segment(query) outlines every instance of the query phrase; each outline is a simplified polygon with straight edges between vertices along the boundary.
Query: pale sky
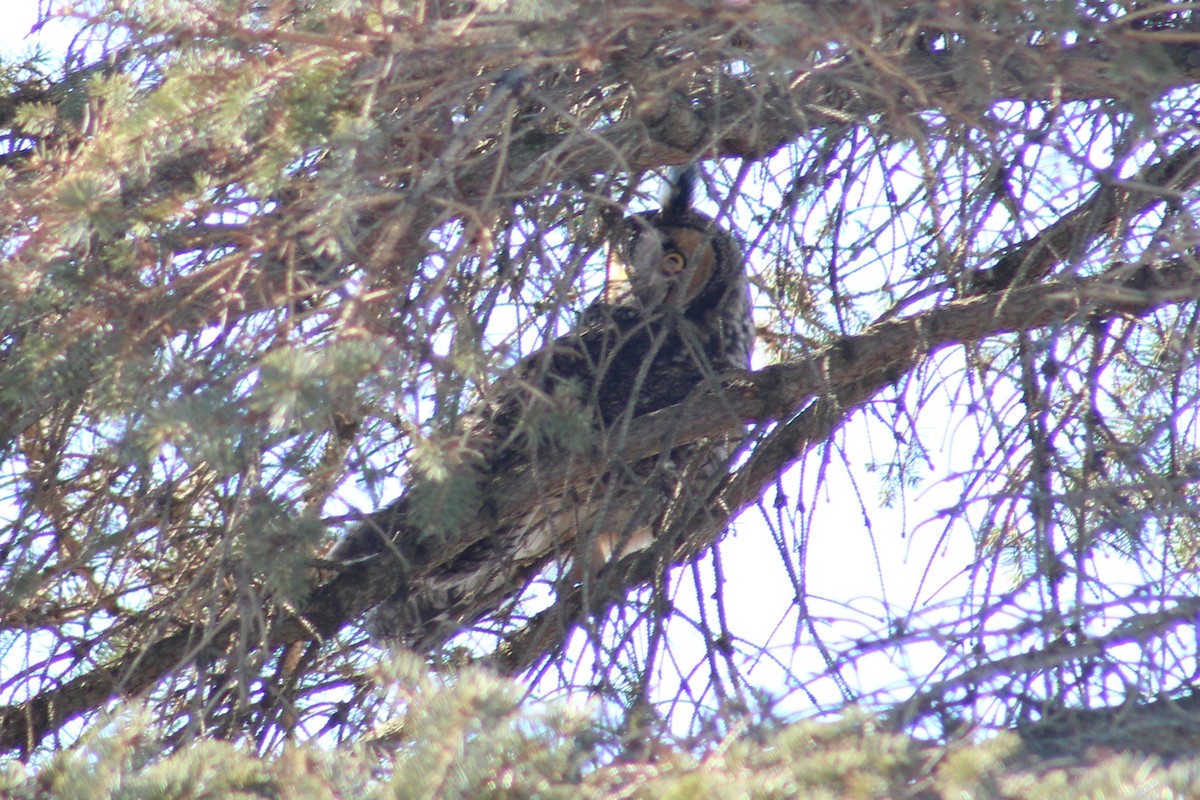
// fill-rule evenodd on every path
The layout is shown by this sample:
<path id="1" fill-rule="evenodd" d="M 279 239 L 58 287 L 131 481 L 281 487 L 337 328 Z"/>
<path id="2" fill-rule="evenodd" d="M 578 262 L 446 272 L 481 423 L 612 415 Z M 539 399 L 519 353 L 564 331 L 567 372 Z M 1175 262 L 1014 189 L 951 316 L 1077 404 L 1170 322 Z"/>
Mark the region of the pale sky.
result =
<path id="1" fill-rule="evenodd" d="M 40 43 L 47 49 L 59 50 L 64 49 L 70 38 L 71 27 L 63 22 L 51 22 L 36 34 L 30 35 L 37 18 L 39 0 L 6 0 L 3 22 L 0 26 L 0 47 L 10 54 L 24 52 L 32 48 L 35 43 Z M 52 0 L 41 0 L 42 3 L 49 4 Z"/>

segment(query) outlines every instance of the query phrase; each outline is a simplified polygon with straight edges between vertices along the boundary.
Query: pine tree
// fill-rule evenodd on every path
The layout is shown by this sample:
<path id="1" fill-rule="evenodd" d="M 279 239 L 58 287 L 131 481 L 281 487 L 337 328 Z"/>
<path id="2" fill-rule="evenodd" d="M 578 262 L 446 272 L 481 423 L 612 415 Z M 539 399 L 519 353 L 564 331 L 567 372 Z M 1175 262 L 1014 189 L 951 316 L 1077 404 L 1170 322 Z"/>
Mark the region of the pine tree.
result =
<path id="1" fill-rule="evenodd" d="M 979 730 L 1015 729 L 982 748 L 953 750 L 970 786 L 1017 786 L 994 765 L 1016 753 L 1080 754 L 1093 745 L 1175 759 L 1194 751 L 1191 682 L 1197 659 L 1197 345 L 1200 28 L 1190 4 L 956 2 L 579 2 L 88 0 L 68 12 L 82 31 L 69 53 L 4 65 L 0 78 L 0 746 L 42 770 L 4 773 L 11 792 L 149 781 L 180 797 L 213 780 L 234 791 L 346 794 L 379 781 L 415 781 L 460 738 L 478 759 L 447 793 L 602 794 L 650 762 L 669 765 L 643 782 L 664 795 L 690 785 L 794 795 L 798 773 L 770 753 L 821 740 L 863 756 L 875 797 L 919 784 L 927 755 L 910 735 L 946 742 Z M 667 411 L 632 420 L 622 458 L 645 458 L 710 436 L 736 437 L 741 457 L 709 494 L 675 510 L 654 545 L 577 582 L 568 580 L 569 554 L 515 574 L 504 591 L 473 598 L 464 617 L 405 641 L 418 659 L 380 685 L 362 615 L 399 586 L 419 586 L 495 527 L 615 468 L 568 390 L 528 432 L 559 455 L 537 473 L 481 469 L 463 426 L 481 395 L 518 360 L 559 337 L 607 287 L 606 245 L 624 214 L 650 207 L 669 167 L 698 164 L 700 204 L 744 241 L 758 305 L 759 364 Z M 885 602 L 876 614 L 835 607 L 811 590 L 810 548 L 866 516 L 872 537 L 936 536 L 915 517 L 901 531 L 870 526 L 876 497 L 907 509 L 920 485 L 953 498 L 936 521 L 947 548 L 965 541 L 964 592 Z M 767 639 L 748 635 L 735 616 L 726 569 L 748 537 L 725 536 L 733 524 L 772 537 L 779 605 L 757 609 L 778 623 Z M 323 557 L 341 534 L 365 524 L 414 527 L 393 556 L 340 564 Z M 400 735 L 383 779 L 370 733 L 404 712 L 423 718 L 420 736 Z M 556 706 L 520 711 L 516 685 L 535 697 L 594 697 L 591 717 Z M 851 704 L 872 709 L 829 728 L 781 721 Z M 860 553 L 863 571 L 936 572 L 934 563 L 890 564 L 881 550 Z M 1096 797 L 1143 768 L 1133 755 L 1128 770 L 1091 776 Z M 430 707 L 413 698 L 428 674 L 452 676 Z M 911 680 L 886 687 L 861 677 L 884 662 Z M 849 510 L 832 485 L 850 474 L 862 504 Z M 1184 771 L 1154 771 L 1154 785 L 1186 786 Z M 405 495 L 412 514 L 398 521 L 391 501 Z M 929 792 L 960 786 L 943 770 Z M 799 668 L 796 653 L 814 655 L 822 669 Z M 852 797 L 841 777 L 820 787 Z"/>

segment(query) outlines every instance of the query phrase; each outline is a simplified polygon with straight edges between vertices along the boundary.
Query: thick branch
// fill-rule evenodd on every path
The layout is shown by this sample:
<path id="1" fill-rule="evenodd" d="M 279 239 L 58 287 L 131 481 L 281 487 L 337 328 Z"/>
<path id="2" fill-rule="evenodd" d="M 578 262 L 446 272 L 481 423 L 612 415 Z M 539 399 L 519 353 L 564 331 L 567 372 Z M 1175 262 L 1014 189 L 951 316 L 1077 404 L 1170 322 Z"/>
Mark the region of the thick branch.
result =
<path id="1" fill-rule="evenodd" d="M 863 92 L 861 87 L 878 85 L 879 77 L 872 65 L 850 58 L 824 66 L 792 81 L 792 88 L 770 88 L 761 75 L 743 82 L 723 77 L 717 83 L 695 89 L 700 102 L 683 108 L 671 103 L 668 111 L 619 122 L 605 128 L 565 133 L 557 142 L 540 139 L 532 151 L 515 150 L 483 162 L 475 172 L 490 178 L 496 159 L 510 163 L 513 177 L 507 188 L 522 193 L 543 185 L 555 175 L 588 174 L 611 169 L 614 151 L 628 155 L 627 166 L 636 170 L 686 162 L 697 155 L 759 159 L 809 133 L 830 126 L 843 126 L 881 115 L 900 117 L 934 109 L 957 108 L 968 92 L 975 107 L 984 108 L 1005 100 L 1058 102 L 1111 99 L 1130 96 L 1130 88 L 1114 78 L 1114 64 L 1144 62 L 1156 65 L 1148 84 L 1147 73 L 1137 73 L 1136 96 L 1155 96 L 1172 88 L 1200 82 L 1200 62 L 1193 44 L 1127 46 L 1119 49 L 1108 43 L 1093 42 L 1070 48 L 1029 46 L 1014 42 L 984 54 L 968 47 L 936 53 L 914 50 L 893 64 L 893 74 L 905 76 L 904 92 Z M 988 83 L 980 85 L 980 74 L 987 74 Z"/>
<path id="2" fill-rule="evenodd" d="M 674 445 L 716 435 L 737 433 L 745 422 L 787 421 L 753 450 L 751 458 L 710 499 L 706 507 L 676 526 L 688 536 L 662 536 L 676 548 L 665 558 L 678 565 L 711 544 L 736 515 L 758 499 L 775 478 L 814 446 L 822 442 L 858 408 L 944 346 L 985 339 L 991 336 L 1119 314 L 1141 315 L 1167 305 L 1194 300 L 1200 289 L 1200 270 L 1194 261 L 1177 260 L 1155 268 L 1145 267 L 1130 281 L 1124 269 L 1080 283 L 1051 283 L 959 301 L 915 317 L 882 323 L 804 360 L 769 367 L 730 381 L 724 393 L 706 391 L 677 408 L 665 409 L 638 419 L 631 434 L 631 459 L 655 454 L 664 438 L 675 431 Z M 581 591 L 566 595 L 508 641 L 495 657 L 501 669 L 516 673 L 534 664 L 566 620 L 577 620 L 584 611 Z M 651 579 L 654 561 L 665 554 L 652 552 L 631 557 L 605 578 L 603 599 L 608 603 Z M 677 420 L 688 420 L 682 431 Z"/>
<path id="3" fill-rule="evenodd" d="M 740 431 L 745 423 L 781 421 L 784 427 L 756 449 L 750 461 L 725 484 L 701 513 L 701 536 L 689 536 L 670 560 L 676 562 L 710 543 L 733 515 L 755 500 L 776 475 L 840 424 L 852 411 L 942 347 L 1011 332 L 1117 314 L 1141 315 L 1164 306 L 1193 301 L 1200 293 L 1200 272 L 1193 262 L 1180 259 L 1155 267 L 1144 267 L 1132 276 L 1126 267 L 1086 281 L 1049 283 L 965 299 L 912 317 L 884 322 L 801 360 L 730 378 L 721 391 L 705 390 L 678 407 L 655 412 L 634 421 L 623 455 L 631 461 L 655 455 L 665 448 Z M 0 709 L 0 747 L 7 750 L 28 748 L 72 717 L 101 705 L 111 694 L 138 694 L 181 665 L 197 641 L 219 650 L 235 630 L 232 624 L 213 631 L 191 629 L 156 643 L 140 653 L 67 682 L 20 705 Z M 282 618 L 272 629 L 268 642 L 273 647 L 327 637 L 383 598 L 402 580 L 441 566 L 490 530 L 478 524 L 463 539 L 431 548 L 426 562 L 410 569 L 390 558 L 373 559 L 350 567 L 314 591 L 297 615 Z M 498 475 L 489 488 L 498 521 L 518 516 L 545 495 L 562 490 L 567 484 L 596 478 L 604 465 L 565 459 L 545 467 L 546 480 L 534 487 L 520 475 Z M 514 641 L 506 668 L 518 670 L 537 656 Z M 646 578 L 645 564 L 630 568 L 619 584 L 627 587 Z M 395 505 L 373 516 L 378 524 L 394 530 Z"/>

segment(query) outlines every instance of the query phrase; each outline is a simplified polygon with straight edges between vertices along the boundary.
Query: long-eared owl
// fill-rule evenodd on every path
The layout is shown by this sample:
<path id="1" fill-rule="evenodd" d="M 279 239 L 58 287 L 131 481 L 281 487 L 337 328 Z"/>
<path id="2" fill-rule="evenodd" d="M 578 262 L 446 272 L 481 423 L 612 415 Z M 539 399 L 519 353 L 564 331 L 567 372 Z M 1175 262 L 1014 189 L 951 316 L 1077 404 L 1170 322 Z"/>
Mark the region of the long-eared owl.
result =
<path id="1" fill-rule="evenodd" d="M 561 464 L 565 455 L 606 461 L 602 478 L 543 498 L 518 521 L 497 528 L 448 563 L 401 587 L 373 613 L 368 627 L 377 638 L 398 639 L 413 646 L 444 640 L 520 593 L 526 580 L 555 563 L 573 565 L 560 579 L 589 580 L 611 559 L 649 546 L 669 510 L 691 500 L 701 501 L 728 467 L 729 445 L 723 438 L 680 446 L 658 456 L 630 463 L 619 456 L 628 420 L 682 402 L 692 390 L 727 370 L 747 368 L 755 332 L 742 249 L 733 235 L 690 206 L 695 170 L 678 173 L 662 209 L 626 216 L 609 256 L 627 275 L 619 289 L 587 309 L 570 332 L 518 363 L 489 387 L 467 417 L 462 438 L 475 457 L 473 470 L 484 480 L 490 475 L 523 473 L 531 482 L 539 480 L 541 464 Z M 329 557 L 347 561 L 374 555 L 387 546 L 386 537 L 414 535 L 411 529 L 382 532 L 362 525 L 337 544 Z M 592 434 L 592 445 L 579 447 L 578 437 L 555 435 L 548 421 L 572 420 Z"/>

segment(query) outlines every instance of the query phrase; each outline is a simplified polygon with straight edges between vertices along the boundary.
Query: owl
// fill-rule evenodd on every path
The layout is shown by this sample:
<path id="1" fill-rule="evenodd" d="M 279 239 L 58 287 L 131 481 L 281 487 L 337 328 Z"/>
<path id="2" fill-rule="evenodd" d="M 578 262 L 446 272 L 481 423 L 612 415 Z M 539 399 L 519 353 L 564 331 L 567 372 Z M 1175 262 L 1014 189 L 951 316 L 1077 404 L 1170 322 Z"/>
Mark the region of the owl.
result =
<path id="1" fill-rule="evenodd" d="M 605 460 L 603 476 L 585 487 L 573 487 L 543 498 L 520 519 L 490 532 L 447 563 L 400 588 L 372 613 L 367 626 L 376 639 L 397 640 L 414 648 L 444 641 L 512 598 L 530 577 L 558 564 L 562 581 L 590 581 L 612 560 L 649 546 L 669 511 L 693 498 L 701 501 L 728 467 L 730 448 L 728 440 L 701 441 L 630 463 L 619 455 L 630 420 L 682 402 L 692 390 L 729 370 L 747 368 L 755 337 L 747 274 L 738 239 L 691 206 L 694 168 L 677 174 L 662 209 L 626 216 L 610 250 L 610 261 L 626 275 L 619 289 L 586 309 L 570 332 L 526 358 L 496 380 L 466 417 L 460 438 L 471 455 L 471 470 L 482 481 L 491 475 L 518 474 L 537 482 L 543 464 L 561 465 L 564 457 Z M 346 536 L 329 555 L 347 562 L 373 557 L 390 545 L 387 536 L 421 535 L 403 528 L 385 532 L 364 525 Z"/>

